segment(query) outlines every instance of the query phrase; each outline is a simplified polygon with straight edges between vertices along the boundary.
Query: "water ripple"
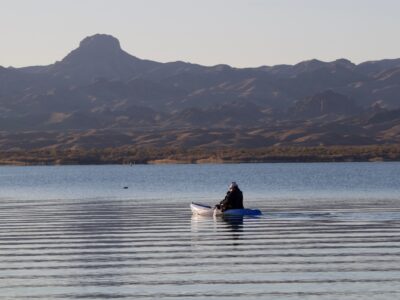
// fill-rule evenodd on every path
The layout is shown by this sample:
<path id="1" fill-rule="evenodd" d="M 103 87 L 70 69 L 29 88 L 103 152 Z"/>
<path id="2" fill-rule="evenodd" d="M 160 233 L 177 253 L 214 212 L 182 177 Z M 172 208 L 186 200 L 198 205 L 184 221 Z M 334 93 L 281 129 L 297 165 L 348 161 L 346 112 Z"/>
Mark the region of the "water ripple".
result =
<path id="1" fill-rule="evenodd" d="M 256 218 L 204 218 L 191 216 L 188 206 L 176 203 L 152 205 L 144 201 L 87 199 L 83 200 L 47 200 L 42 201 L 20 200 L 0 200 L 0 293 L 4 299 L 202 299 L 258 299 L 262 298 L 285 299 L 392 299 L 400 297 L 400 208 L 395 205 L 377 208 L 367 204 L 348 206 L 344 209 L 321 206 L 317 207 L 269 206 L 261 201 L 256 205 L 264 211 L 264 216 Z"/>

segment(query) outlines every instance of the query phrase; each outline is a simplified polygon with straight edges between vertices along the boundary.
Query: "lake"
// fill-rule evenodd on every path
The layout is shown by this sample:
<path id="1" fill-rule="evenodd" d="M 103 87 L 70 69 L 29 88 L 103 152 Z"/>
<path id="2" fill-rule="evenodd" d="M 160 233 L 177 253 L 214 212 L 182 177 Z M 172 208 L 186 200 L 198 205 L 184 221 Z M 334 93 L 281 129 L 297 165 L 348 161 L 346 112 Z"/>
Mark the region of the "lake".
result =
<path id="1" fill-rule="evenodd" d="M 400 293 L 400 163 L 301 163 L 295 164 L 154 165 L 108 166 L 0 167 L 0 298 L 5 299 L 399 299 Z M 189 205 L 191 201 L 213 204 L 222 200 L 231 181 L 237 181 L 244 194 L 246 207 L 262 209 L 262 217 L 227 218 L 197 217 L 191 215 Z"/>

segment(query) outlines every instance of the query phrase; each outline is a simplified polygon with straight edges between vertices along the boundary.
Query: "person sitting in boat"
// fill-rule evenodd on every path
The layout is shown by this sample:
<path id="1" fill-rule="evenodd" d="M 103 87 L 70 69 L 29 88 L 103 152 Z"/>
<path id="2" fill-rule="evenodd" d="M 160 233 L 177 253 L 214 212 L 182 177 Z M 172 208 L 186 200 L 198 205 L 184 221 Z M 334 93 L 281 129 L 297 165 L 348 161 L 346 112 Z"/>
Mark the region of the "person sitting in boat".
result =
<path id="1" fill-rule="evenodd" d="M 224 199 L 220 203 L 216 205 L 216 208 L 220 209 L 221 211 L 225 211 L 229 209 L 243 209 L 243 194 L 241 190 L 239 188 L 237 183 L 236 182 L 232 182 L 226 195 Z"/>

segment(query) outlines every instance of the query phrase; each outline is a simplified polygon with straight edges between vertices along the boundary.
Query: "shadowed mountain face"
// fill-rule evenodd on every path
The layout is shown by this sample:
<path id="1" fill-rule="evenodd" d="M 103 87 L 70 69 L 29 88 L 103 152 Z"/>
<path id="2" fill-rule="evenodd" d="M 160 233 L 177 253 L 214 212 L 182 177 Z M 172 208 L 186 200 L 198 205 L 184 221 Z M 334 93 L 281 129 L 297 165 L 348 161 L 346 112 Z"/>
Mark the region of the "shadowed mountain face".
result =
<path id="1" fill-rule="evenodd" d="M 307 118 L 319 117 L 327 115 L 342 116 L 349 116 L 357 114 L 361 109 L 356 105 L 355 101 L 344 95 L 336 93 L 331 90 L 325 91 L 299 101 L 295 103 L 294 107 L 292 109 L 293 114 L 298 118 L 302 119 Z"/>
<path id="2" fill-rule="evenodd" d="M 28 131 L 40 136 L 40 132 L 56 132 L 48 142 L 36 144 L 45 147 L 101 146 L 111 145 L 100 132 L 129 133 L 129 138 L 123 140 L 128 144 L 133 142 L 150 146 L 210 146 L 257 147 L 269 145 L 316 145 L 392 143 L 399 141 L 400 107 L 400 59 L 367 62 L 356 65 L 345 59 L 328 62 L 313 60 L 301 62 L 295 65 L 284 65 L 239 69 L 224 65 L 208 67 L 182 62 L 160 63 L 135 57 L 122 50 L 119 41 L 110 35 L 97 34 L 82 40 L 77 48 L 60 61 L 51 65 L 19 68 L 0 68 L 0 149 L 33 148 L 29 141 L 17 142 Z M 73 143 L 79 140 L 76 136 L 86 136 L 87 143 Z M 67 138 L 61 142 L 56 136 Z M 100 143 L 95 137 L 102 136 Z"/>

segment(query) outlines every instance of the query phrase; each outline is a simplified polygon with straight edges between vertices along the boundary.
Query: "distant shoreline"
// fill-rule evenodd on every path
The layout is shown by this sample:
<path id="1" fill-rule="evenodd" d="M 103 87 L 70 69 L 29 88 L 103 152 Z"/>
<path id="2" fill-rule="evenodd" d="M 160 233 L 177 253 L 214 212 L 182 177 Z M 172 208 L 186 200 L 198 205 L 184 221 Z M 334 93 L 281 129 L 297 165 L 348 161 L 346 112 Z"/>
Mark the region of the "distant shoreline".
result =
<path id="1" fill-rule="evenodd" d="M 301 163 L 312 162 L 368 162 L 391 161 L 400 161 L 400 145 L 339 146 L 297 147 L 271 147 L 251 149 L 233 149 L 229 148 L 217 149 L 210 149 L 198 148 L 192 149 L 170 148 L 131 148 L 127 147 L 100 149 L 71 149 L 59 150 L 59 149 L 0 151 L 0 165 L 85 165 L 118 164 L 130 165 L 139 164 L 211 164 L 216 163 L 220 164 L 227 163 L 292 163 L 297 162 Z"/>

